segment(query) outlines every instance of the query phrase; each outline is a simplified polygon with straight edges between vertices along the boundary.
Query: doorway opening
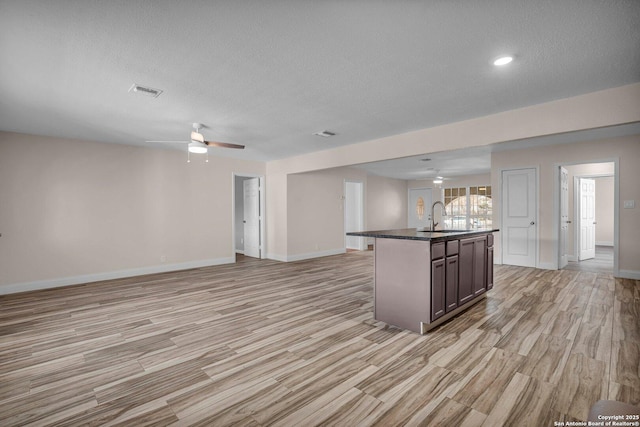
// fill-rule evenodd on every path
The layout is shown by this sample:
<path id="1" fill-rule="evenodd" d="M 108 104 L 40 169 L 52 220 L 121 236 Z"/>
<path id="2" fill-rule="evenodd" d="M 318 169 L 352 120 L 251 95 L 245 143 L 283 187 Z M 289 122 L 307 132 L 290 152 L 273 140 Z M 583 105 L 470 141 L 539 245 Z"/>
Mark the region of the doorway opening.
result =
<path id="1" fill-rule="evenodd" d="M 617 269 L 617 196 L 616 161 L 563 165 L 559 167 L 560 183 L 558 258 L 558 269 L 615 274 Z"/>
<path id="2" fill-rule="evenodd" d="M 364 230 L 364 183 L 359 181 L 345 181 L 344 194 L 345 202 L 344 206 L 345 218 L 344 217 L 345 232 L 356 232 Z M 348 236 L 345 235 L 345 250 L 353 250 L 362 251 L 367 249 L 366 237 Z"/>
<path id="3" fill-rule="evenodd" d="M 237 261 L 238 255 L 256 258 L 264 258 L 265 237 L 264 214 L 265 210 L 264 189 L 264 176 L 245 174 L 234 174 L 232 182 L 233 206 L 232 220 L 233 226 L 233 246 Z"/>

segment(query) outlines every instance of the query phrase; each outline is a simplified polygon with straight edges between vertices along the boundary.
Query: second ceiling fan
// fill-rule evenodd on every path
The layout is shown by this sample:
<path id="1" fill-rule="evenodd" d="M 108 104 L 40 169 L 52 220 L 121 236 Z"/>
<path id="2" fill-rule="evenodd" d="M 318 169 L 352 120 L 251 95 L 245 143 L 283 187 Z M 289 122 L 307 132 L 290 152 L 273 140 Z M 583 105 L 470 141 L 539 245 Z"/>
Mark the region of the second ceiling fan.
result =
<path id="1" fill-rule="evenodd" d="M 201 123 L 193 123 L 193 130 L 189 141 L 147 141 L 145 142 L 158 143 L 187 143 L 189 144 L 188 148 L 189 152 L 202 154 L 208 152 L 208 147 L 215 147 L 239 149 L 245 149 L 244 145 L 212 141 L 206 141 L 200 130 L 200 129 L 204 127 Z"/>

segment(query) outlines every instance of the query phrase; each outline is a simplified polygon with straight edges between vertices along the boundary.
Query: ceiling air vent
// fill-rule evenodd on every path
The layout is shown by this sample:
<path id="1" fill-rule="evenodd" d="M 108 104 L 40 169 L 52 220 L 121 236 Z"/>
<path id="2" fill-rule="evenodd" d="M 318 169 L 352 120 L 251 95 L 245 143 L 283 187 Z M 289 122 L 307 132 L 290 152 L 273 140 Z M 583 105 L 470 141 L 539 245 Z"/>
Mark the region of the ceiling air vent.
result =
<path id="1" fill-rule="evenodd" d="M 322 131 L 314 133 L 314 135 L 327 138 L 327 137 L 331 137 L 336 135 L 336 133 L 325 130 L 323 131 Z"/>
<path id="2" fill-rule="evenodd" d="M 152 97 L 157 97 L 164 91 L 157 89 L 156 89 L 149 87 L 142 86 L 134 83 L 131 87 L 130 86 L 129 92 L 133 92 L 139 94 Z"/>

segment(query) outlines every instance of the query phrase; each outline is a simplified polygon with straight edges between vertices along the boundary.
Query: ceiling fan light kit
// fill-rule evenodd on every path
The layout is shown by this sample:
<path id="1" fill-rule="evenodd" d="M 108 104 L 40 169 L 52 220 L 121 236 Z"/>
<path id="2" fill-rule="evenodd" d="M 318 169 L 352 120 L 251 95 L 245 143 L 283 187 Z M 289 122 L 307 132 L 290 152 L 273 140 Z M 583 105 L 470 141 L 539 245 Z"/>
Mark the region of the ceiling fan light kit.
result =
<path id="1" fill-rule="evenodd" d="M 148 141 L 146 142 L 163 143 L 188 143 L 188 153 L 201 154 L 208 154 L 208 147 L 234 148 L 235 149 L 245 149 L 244 145 L 210 141 L 206 141 L 203 136 L 199 131 L 200 128 L 205 127 L 199 123 L 193 123 L 192 126 L 194 130 L 191 133 L 189 141 Z"/>
<path id="2" fill-rule="evenodd" d="M 208 152 L 208 148 L 204 143 L 194 140 L 192 140 L 188 145 L 188 150 L 189 152 L 199 154 L 203 154 Z"/>
<path id="3" fill-rule="evenodd" d="M 204 138 L 202 134 L 196 131 L 192 131 L 191 134 L 191 140 L 193 141 L 197 141 L 203 144 L 204 144 Z"/>

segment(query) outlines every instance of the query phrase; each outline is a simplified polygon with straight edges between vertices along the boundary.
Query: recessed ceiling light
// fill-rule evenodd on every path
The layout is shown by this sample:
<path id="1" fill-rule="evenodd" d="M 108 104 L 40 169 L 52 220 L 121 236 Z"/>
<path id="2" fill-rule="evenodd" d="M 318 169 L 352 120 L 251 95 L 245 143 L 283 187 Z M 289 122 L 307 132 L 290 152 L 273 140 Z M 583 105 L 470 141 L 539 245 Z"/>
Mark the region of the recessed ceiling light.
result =
<path id="1" fill-rule="evenodd" d="M 493 64 L 496 66 L 503 66 L 508 64 L 512 62 L 513 61 L 513 57 L 511 56 L 501 56 L 494 60 Z"/>
<path id="2" fill-rule="evenodd" d="M 435 184 L 442 184 L 443 182 L 443 180 L 441 179 L 434 179 L 433 182 Z"/>
<path id="3" fill-rule="evenodd" d="M 327 137 L 331 137 L 336 135 L 336 133 L 325 130 L 323 131 L 317 132 L 312 135 L 314 135 L 327 138 Z"/>

